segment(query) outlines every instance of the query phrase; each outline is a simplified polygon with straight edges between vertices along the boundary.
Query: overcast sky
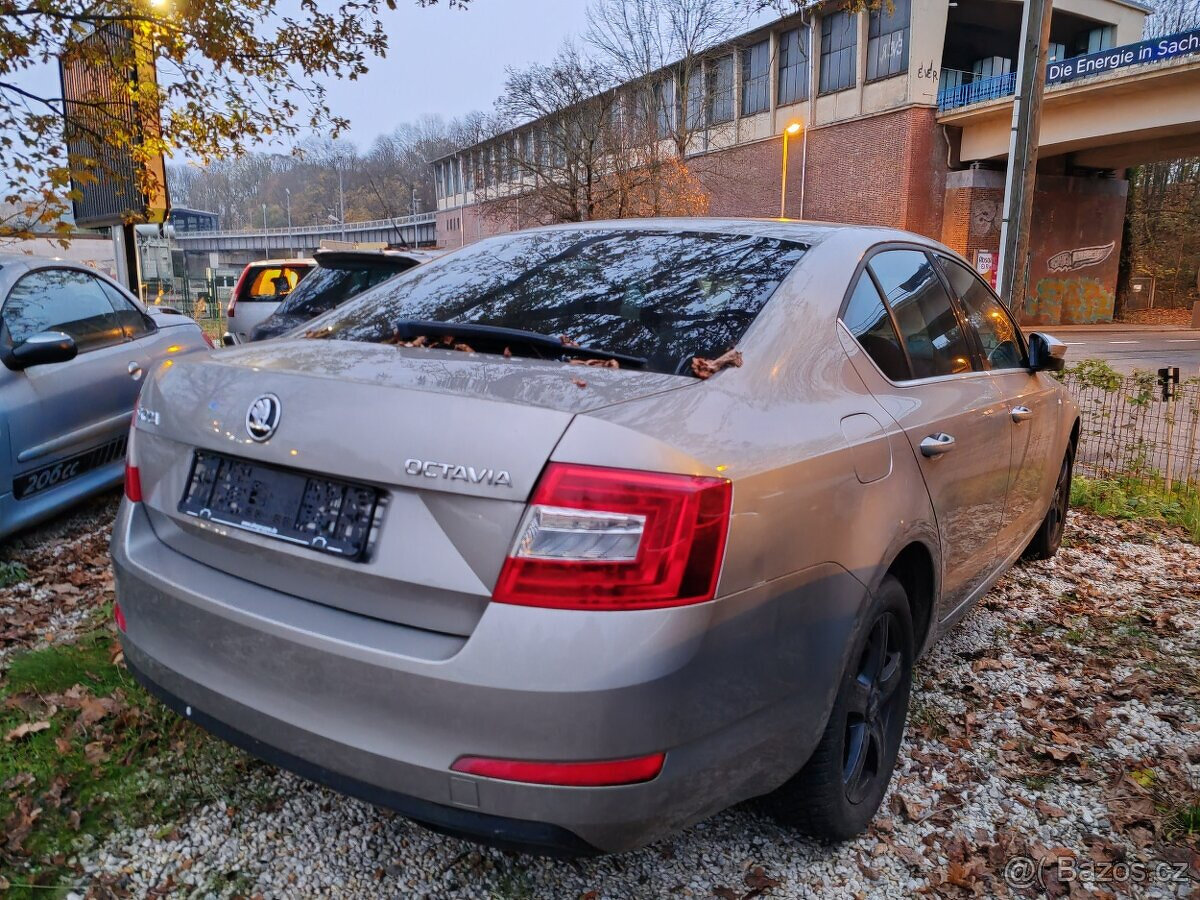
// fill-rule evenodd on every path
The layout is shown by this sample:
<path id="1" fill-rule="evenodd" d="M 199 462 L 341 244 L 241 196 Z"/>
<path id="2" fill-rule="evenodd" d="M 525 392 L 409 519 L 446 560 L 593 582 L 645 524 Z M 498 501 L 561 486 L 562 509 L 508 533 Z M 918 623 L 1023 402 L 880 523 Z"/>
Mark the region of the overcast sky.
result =
<path id="1" fill-rule="evenodd" d="M 371 61 L 369 74 L 356 82 L 336 81 L 329 83 L 331 109 L 351 119 L 350 138 L 363 147 L 379 134 L 392 131 L 399 123 L 427 114 L 439 114 L 448 118 L 475 110 L 489 110 L 501 89 L 506 67 L 549 61 L 563 39 L 580 34 L 586 28 L 585 0 L 471 0 L 469 10 L 447 9 L 444 0 L 435 7 L 422 9 L 412 0 L 400 0 L 397 11 L 383 13 L 390 46 L 387 58 Z"/>

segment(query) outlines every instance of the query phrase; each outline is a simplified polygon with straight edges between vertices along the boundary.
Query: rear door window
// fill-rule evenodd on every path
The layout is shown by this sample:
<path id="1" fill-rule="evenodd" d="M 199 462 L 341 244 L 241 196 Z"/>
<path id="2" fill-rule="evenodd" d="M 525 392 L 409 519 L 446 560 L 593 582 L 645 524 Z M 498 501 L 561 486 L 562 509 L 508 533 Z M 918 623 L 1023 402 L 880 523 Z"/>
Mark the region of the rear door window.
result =
<path id="1" fill-rule="evenodd" d="M 109 301 L 126 337 L 132 341 L 143 336 L 154 329 L 146 316 L 129 299 L 113 286 L 99 279 L 95 279 L 100 286 Z"/>
<path id="2" fill-rule="evenodd" d="M 84 272 L 71 269 L 43 269 L 24 275 L 13 287 L 4 303 L 2 316 L 15 346 L 38 333 L 49 331 L 64 332 L 73 338 L 80 352 L 123 342 L 125 338 L 122 327 L 98 280 Z"/>
<path id="3" fill-rule="evenodd" d="M 913 249 L 883 250 L 872 257 L 868 265 L 880 286 L 893 313 L 916 379 L 957 374 L 972 371 L 973 355 L 958 315 L 930 257 L 921 251 Z"/>
<path id="4" fill-rule="evenodd" d="M 981 278 L 969 268 L 951 259 L 938 256 L 952 288 L 962 304 L 970 328 L 977 337 L 982 352 L 984 368 L 991 370 L 1028 368 L 1028 358 L 1021 333 L 1014 320 Z"/>
<path id="5" fill-rule="evenodd" d="M 237 302 L 280 302 L 291 293 L 306 273 L 306 267 L 282 266 L 255 266 L 248 272 L 237 297 Z"/>
<path id="6" fill-rule="evenodd" d="M 911 379 L 908 361 L 890 316 L 869 272 L 863 271 L 842 317 L 843 322 L 883 373 L 894 382 Z"/>
<path id="7" fill-rule="evenodd" d="M 581 345 L 646 358 L 648 369 L 663 372 L 685 372 L 692 356 L 716 357 L 733 347 L 805 252 L 806 244 L 769 237 L 725 233 L 581 229 L 506 235 L 486 240 L 421 266 L 361 295 L 312 325 L 310 337 L 379 342 L 392 339 L 398 322 L 417 320 L 485 325 L 558 336 Z"/>

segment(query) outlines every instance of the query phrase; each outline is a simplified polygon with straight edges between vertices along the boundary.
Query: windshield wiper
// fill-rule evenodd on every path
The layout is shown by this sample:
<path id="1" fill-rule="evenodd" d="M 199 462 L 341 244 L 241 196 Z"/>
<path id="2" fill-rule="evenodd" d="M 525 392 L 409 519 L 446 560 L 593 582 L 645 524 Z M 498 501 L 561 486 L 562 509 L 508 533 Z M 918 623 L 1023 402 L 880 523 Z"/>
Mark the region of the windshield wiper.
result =
<path id="1" fill-rule="evenodd" d="M 482 324 L 413 319 L 402 319 L 393 323 L 394 336 L 401 340 L 412 340 L 418 337 L 445 337 L 450 336 L 464 340 L 473 338 L 493 339 L 499 343 L 522 345 L 553 351 L 556 358 L 571 357 L 588 359 L 615 360 L 623 366 L 642 368 L 648 363 L 648 359 L 602 348 L 564 344 L 560 338 L 536 332 Z"/>

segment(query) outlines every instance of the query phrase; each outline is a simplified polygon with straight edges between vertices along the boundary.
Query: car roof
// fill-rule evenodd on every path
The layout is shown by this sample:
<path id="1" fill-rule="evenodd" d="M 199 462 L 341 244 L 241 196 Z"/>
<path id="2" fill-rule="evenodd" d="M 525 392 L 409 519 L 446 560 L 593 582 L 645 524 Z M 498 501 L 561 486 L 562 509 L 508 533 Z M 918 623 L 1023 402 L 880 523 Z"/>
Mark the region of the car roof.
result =
<path id="1" fill-rule="evenodd" d="M 317 265 L 316 261 L 312 258 L 274 258 L 270 259 L 254 260 L 246 264 L 246 268 L 253 267 L 269 267 L 302 266 L 311 267 Z"/>
<path id="2" fill-rule="evenodd" d="M 809 220 L 767 218 L 702 217 L 657 218 L 604 220 L 543 226 L 528 229 L 523 233 L 540 233 L 566 230 L 697 231 L 759 236 L 800 242 L 812 246 L 836 240 L 843 246 L 859 245 L 864 248 L 891 241 L 918 243 L 936 249 L 952 252 L 937 240 L 919 234 L 885 226 L 859 225 Z"/>
<path id="3" fill-rule="evenodd" d="M 347 262 L 379 263 L 411 261 L 417 263 L 423 263 L 443 255 L 445 252 L 433 251 L 386 249 L 323 249 L 315 252 L 314 258 L 318 266 L 334 265 Z"/>

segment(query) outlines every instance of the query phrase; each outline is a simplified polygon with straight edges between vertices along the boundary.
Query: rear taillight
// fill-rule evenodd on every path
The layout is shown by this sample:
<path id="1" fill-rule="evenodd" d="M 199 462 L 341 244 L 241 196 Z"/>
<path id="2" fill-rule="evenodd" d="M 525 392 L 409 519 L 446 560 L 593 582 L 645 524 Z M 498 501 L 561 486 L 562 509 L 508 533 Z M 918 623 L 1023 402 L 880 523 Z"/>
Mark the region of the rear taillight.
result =
<path id="1" fill-rule="evenodd" d="M 248 265 L 242 270 L 231 294 L 226 313 L 228 318 L 234 318 L 237 299 L 249 272 L 251 267 Z"/>
<path id="2" fill-rule="evenodd" d="M 661 772 L 665 756 L 662 752 L 640 757 L 616 760 L 580 762 L 545 762 L 486 758 L 471 756 L 460 757 L 450 768 L 454 771 L 480 776 L 518 782 L 565 786 L 595 787 L 637 783 L 652 780 Z"/>
<path id="3" fill-rule="evenodd" d="M 126 620 L 122 609 L 119 602 L 115 602 L 113 610 L 114 620 L 117 627 L 122 633 L 126 632 Z"/>
<path id="4" fill-rule="evenodd" d="M 207 333 L 202 330 L 202 336 L 204 341 L 210 349 L 215 349 L 216 346 L 213 340 Z"/>
<path id="5" fill-rule="evenodd" d="M 141 502 L 142 496 L 139 471 L 136 465 L 135 448 L 136 428 L 139 415 L 140 401 L 140 393 L 135 400 L 127 441 L 124 482 L 124 491 L 126 498 L 133 502 Z"/>
<path id="6" fill-rule="evenodd" d="M 731 484 L 725 479 L 551 463 L 540 478 L 492 596 L 495 602 L 567 609 L 621 610 L 663 607 L 704 602 L 713 599 L 723 558 L 731 505 Z"/>
<path id="7" fill-rule="evenodd" d="M 125 471 L 124 490 L 126 498 L 133 502 L 142 502 L 142 494 L 139 469 L 126 460 Z"/>

